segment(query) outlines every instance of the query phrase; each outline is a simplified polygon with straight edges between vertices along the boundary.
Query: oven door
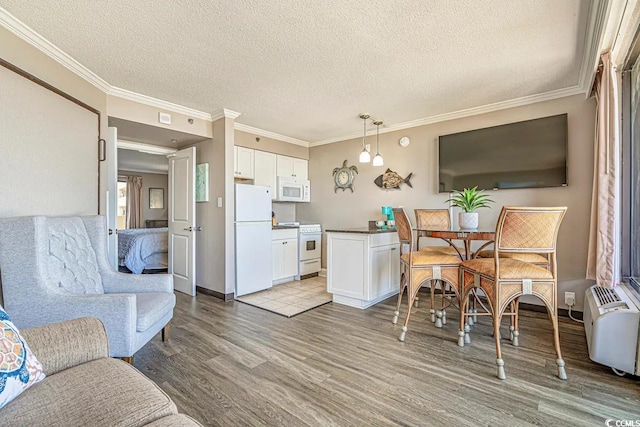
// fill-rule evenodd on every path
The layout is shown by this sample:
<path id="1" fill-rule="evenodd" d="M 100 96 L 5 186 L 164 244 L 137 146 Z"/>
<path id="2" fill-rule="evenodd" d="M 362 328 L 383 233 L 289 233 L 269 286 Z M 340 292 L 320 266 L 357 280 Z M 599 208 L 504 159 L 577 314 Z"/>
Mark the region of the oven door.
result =
<path id="1" fill-rule="evenodd" d="M 301 232 L 300 236 L 299 251 L 299 257 L 300 261 L 303 261 L 320 258 L 321 256 L 321 233 L 315 234 L 302 234 Z"/>

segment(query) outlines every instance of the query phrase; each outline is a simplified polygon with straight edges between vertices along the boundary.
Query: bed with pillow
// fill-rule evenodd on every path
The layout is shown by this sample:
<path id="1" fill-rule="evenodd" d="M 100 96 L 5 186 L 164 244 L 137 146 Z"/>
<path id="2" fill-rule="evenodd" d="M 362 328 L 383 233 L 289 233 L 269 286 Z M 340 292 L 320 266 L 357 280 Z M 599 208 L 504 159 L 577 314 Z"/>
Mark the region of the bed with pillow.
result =
<path id="1" fill-rule="evenodd" d="M 118 247 L 119 265 L 125 267 L 135 274 L 140 274 L 146 270 L 168 269 L 168 227 L 162 227 L 160 228 L 150 228 L 138 229 L 118 230 Z"/>

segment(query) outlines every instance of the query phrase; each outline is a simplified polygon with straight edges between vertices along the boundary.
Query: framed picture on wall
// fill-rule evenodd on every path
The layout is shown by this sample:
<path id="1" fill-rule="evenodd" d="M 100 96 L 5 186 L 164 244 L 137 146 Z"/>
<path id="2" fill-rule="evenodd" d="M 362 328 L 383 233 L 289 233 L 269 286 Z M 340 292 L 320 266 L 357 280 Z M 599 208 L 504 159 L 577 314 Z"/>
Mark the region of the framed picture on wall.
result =
<path id="1" fill-rule="evenodd" d="M 195 184 L 196 202 L 209 202 L 209 163 L 196 164 L 196 180 Z"/>
<path id="2" fill-rule="evenodd" d="M 164 188 L 149 188 L 149 209 L 164 209 Z"/>

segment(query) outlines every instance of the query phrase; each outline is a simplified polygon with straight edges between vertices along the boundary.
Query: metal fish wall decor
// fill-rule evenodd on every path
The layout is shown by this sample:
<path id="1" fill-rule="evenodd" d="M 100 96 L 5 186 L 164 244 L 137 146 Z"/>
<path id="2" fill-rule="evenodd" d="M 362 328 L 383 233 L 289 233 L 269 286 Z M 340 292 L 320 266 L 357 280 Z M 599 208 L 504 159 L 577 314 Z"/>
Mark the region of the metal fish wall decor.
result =
<path id="1" fill-rule="evenodd" d="M 385 189 L 398 189 L 402 183 L 408 184 L 407 185 L 412 188 L 412 185 L 410 181 L 412 177 L 412 172 L 406 178 L 402 178 L 399 174 L 389 169 L 387 169 L 384 174 L 377 177 L 373 182 L 379 187 Z"/>

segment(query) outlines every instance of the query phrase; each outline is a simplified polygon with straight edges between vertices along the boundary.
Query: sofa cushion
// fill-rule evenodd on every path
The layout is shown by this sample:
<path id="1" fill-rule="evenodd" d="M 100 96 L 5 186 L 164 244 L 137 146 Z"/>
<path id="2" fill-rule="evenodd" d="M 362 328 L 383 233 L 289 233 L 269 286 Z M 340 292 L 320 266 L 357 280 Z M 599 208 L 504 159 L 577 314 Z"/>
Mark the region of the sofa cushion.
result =
<path id="1" fill-rule="evenodd" d="M 147 425 L 147 427 L 187 427 L 200 426 L 202 425 L 191 418 L 182 414 L 178 415 L 173 415 L 161 418 Z"/>
<path id="2" fill-rule="evenodd" d="M 176 300 L 174 293 L 162 293 L 140 293 L 136 294 L 136 299 L 137 321 L 136 330 L 143 333 L 174 308 Z"/>
<path id="3" fill-rule="evenodd" d="M 154 383 L 130 365 L 120 360 L 104 358 L 79 365 L 50 376 L 24 393 L 0 411 L 0 425 L 51 426 L 136 426 L 145 425 L 157 419 L 177 413 L 176 406 L 166 394 Z"/>
<path id="4" fill-rule="evenodd" d="M 42 365 L 37 359 L 18 330 L 12 322 L 4 309 L 0 305 L 0 408 L 6 405 L 28 388 L 45 378 Z"/>

